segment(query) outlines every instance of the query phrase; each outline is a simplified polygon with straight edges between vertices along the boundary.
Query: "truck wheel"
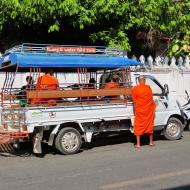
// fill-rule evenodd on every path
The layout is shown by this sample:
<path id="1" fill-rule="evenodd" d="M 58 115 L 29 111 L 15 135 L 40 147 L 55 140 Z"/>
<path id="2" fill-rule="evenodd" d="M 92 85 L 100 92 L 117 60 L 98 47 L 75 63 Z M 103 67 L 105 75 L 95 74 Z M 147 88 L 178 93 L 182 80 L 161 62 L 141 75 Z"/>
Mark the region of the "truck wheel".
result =
<path id="1" fill-rule="evenodd" d="M 182 123 L 179 119 L 175 118 L 170 118 L 167 124 L 167 125 L 164 130 L 163 133 L 166 139 L 171 140 L 176 140 L 180 138 L 181 138 L 183 131 L 183 127 Z"/>
<path id="2" fill-rule="evenodd" d="M 66 155 L 73 154 L 77 153 L 80 149 L 82 142 L 81 136 L 79 132 L 75 129 L 71 127 L 67 127 L 60 130 L 56 138 L 55 142 L 55 146 L 57 150 L 61 152 L 61 153 Z"/>

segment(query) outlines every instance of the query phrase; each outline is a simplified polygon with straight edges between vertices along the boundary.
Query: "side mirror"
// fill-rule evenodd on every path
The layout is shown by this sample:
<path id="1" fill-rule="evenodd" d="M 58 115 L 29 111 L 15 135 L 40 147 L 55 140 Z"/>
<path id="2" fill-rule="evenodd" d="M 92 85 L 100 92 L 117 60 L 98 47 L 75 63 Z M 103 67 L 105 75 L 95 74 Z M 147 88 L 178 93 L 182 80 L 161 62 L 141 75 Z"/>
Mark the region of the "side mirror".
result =
<path id="1" fill-rule="evenodd" d="M 187 91 L 188 90 L 185 90 L 186 96 L 187 94 L 187 99 L 189 99 L 189 95 Z"/>
<path id="2" fill-rule="evenodd" d="M 190 97 L 187 91 L 188 90 L 185 90 L 186 96 L 187 94 L 187 100 L 189 104 L 190 102 Z"/>
<path id="3" fill-rule="evenodd" d="M 163 94 L 167 96 L 169 93 L 169 88 L 167 84 L 164 84 L 164 90 Z"/>

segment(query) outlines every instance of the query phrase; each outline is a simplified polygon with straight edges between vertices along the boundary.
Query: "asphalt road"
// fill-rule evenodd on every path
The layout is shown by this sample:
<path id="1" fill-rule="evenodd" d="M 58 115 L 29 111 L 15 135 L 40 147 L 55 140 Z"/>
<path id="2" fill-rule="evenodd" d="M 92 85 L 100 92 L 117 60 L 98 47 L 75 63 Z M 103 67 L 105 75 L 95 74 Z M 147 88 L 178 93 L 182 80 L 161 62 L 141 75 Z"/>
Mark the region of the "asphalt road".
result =
<path id="1" fill-rule="evenodd" d="M 31 147 L 29 146 L 24 147 L 23 150 L 17 153 L 0 153 L 0 190 L 78 190 L 94 190 L 98 189 L 103 190 L 159 190 L 163 189 L 168 190 L 190 190 L 190 131 L 184 132 L 183 138 L 177 141 L 167 141 L 159 137 L 156 138 L 155 147 L 149 147 L 144 140 L 141 149 L 135 149 L 133 143 L 133 137 L 128 138 L 122 137 L 118 137 L 110 138 L 106 140 L 97 138 L 92 146 L 84 147 L 84 150 L 77 154 L 69 156 L 64 156 L 57 153 L 52 149 L 47 149 L 44 158 L 37 158 L 31 154 Z"/>

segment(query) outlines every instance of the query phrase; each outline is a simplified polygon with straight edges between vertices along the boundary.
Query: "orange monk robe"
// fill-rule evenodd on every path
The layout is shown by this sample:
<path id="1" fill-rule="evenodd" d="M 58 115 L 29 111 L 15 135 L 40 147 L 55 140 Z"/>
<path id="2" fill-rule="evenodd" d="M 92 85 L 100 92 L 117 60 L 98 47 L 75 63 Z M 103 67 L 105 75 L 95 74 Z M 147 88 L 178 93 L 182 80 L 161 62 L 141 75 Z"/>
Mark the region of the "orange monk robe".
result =
<path id="1" fill-rule="evenodd" d="M 39 76 L 37 79 L 36 87 L 35 88 L 36 90 L 40 89 L 40 85 L 42 76 Z"/>
<path id="2" fill-rule="evenodd" d="M 105 84 L 105 89 L 108 89 L 119 88 L 119 84 L 115 82 L 109 82 Z"/>
<path id="3" fill-rule="evenodd" d="M 39 79 L 39 84 L 37 84 L 39 89 L 50 90 L 56 90 L 59 86 L 58 80 L 54 77 L 48 74 L 47 74 L 43 76 Z"/>
<path id="4" fill-rule="evenodd" d="M 119 88 L 119 84 L 115 82 L 109 82 L 105 84 L 105 89 L 112 89 Z M 119 97 L 117 96 L 107 96 L 109 97 L 113 99 L 115 99 Z"/>
<path id="5" fill-rule="evenodd" d="M 44 75 L 38 78 L 36 88 L 36 97 L 37 95 L 38 91 L 45 90 L 54 90 L 58 89 L 59 85 L 59 84 L 58 80 L 54 77 L 48 74 L 47 74 L 45 75 Z M 33 104 L 37 104 L 41 102 L 42 103 L 49 100 L 45 99 L 40 98 L 42 99 L 35 97 L 32 101 L 31 103 Z"/>
<path id="6" fill-rule="evenodd" d="M 149 85 L 147 85 L 144 83 L 140 83 L 140 84 L 132 88 L 132 95 L 134 104 L 135 112 L 134 129 L 134 133 L 136 136 L 140 136 L 144 134 L 151 134 L 153 133 L 154 123 L 154 115 L 156 107 L 156 105 L 153 99 L 153 96 L 152 91 Z"/>

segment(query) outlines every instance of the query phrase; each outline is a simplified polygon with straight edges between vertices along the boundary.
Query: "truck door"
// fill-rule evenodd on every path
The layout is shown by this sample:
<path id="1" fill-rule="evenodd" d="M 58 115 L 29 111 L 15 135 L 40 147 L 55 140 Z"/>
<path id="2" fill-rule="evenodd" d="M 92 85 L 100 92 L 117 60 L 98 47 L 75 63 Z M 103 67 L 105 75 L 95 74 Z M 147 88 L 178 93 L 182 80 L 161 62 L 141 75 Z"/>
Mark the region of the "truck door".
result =
<path id="1" fill-rule="evenodd" d="M 151 88 L 153 93 L 153 98 L 156 104 L 156 109 L 154 125 L 156 126 L 160 126 L 164 125 L 165 121 L 165 119 L 164 119 L 167 114 L 166 114 L 168 106 L 168 102 L 167 98 L 163 93 L 164 90 L 161 84 L 153 77 L 149 76 L 145 76 L 146 80 L 146 84 L 149 85 L 150 85 Z M 136 81 L 138 81 L 137 79 Z"/>

